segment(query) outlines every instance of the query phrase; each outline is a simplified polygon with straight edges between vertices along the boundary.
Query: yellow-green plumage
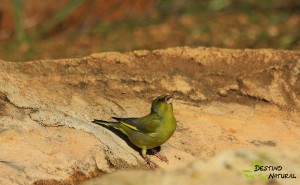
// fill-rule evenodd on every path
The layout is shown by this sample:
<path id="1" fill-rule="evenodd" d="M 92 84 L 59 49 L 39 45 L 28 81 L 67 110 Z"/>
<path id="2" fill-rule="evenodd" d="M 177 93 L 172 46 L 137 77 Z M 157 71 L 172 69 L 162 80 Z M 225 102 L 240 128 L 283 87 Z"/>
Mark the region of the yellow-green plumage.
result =
<path id="1" fill-rule="evenodd" d="M 142 149 L 141 151 L 142 155 L 151 167 L 155 167 L 155 163 L 151 162 L 149 158 L 147 158 L 146 153 L 147 149 L 151 149 L 159 146 L 166 142 L 170 138 L 174 132 L 176 128 L 176 121 L 173 113 L 173 109 L 172 102 L 173 96 L 169 95 L 163 95 L 156 98 L 152 103 L 151 112 L 150 114 L 140 118 L 117 118 L 113 117 L 117 122 L 110 122 L 99 120 L 95 120 L 92 122 L 99 124 L 107 125 L 108 126 L 112 126 L 127 135 L 129 140 L 135 145 Z"/>

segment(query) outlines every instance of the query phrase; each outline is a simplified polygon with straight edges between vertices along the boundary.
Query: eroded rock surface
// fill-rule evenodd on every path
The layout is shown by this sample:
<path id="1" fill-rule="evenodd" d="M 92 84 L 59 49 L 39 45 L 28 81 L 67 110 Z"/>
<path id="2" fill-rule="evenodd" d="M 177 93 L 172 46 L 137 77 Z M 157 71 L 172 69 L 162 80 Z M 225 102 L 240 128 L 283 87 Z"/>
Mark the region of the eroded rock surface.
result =
<path id="1" fill-rule="evenodd" d="M 112 172 L 119 169 L 147 169 L 147 166 L 136 150 L 128 145 L 126 140 L 110 130 L 90 122 L 95 118 L 110 120 L 110 116 L 127 117 L 136 117 L 148 114 L 151 101 L 157 95 L 171 93 L 175 95 L 174 110 L 178 123 L 178 128 L 175 134 L 162 148 L 161 152 L 169 158 L 171 164 L 165 164 L 152 156 L 153 160 L 160 165 L 162 169 L 176 173 L 193 167 L 187 165 L 194 161 L 205 168 L 208 164 L 200 160 L 217 160 L 213 157 L 227 150 L 235 151 L 240 148 L 248 149 L 249 155 L 258 148 L 265 148 L 270 154 L 269 148 L 279 153 L 300 147 L 300 142 L 300 63 L 300 51 L 250 50 L 234 50 L 198 48 L 193 49 L 185 47 L 151 51 L 135 51 L 123 54 L 114 52 L 94 54 L 80 59 L 37 61 L 19 63 L 0 61 L 0 184 L 47 184 L 56 183 L 77 184 L 89 178 Z M 283 153 L 287 162 L 294 159 L 293 155 L 300 155 L 299 150 Z M 240 174 L 232 173 L 223 178 L 232 181 Z M 201 172 L 207 179 L 214 178 L 211 173 Z M 285 184 L 283 180 L 277 183 Z M 299 161 L 294 162 L 300 166 Z M 274 164 L 278 161 L 276 157 Z"/>
<path id="2" fill-rule="evenodd" d="M 270 184 L 274 185 L 283 184 L 297 185 L 300 181 L 296 178 L 273 178 L 278 174 L 286 174 L 292 177 L 296 177 L 300 172 L 299 164 L 300 162 L 299 158 L 295 155 L 295 151 L 287 150 L 283 151 L 279 151 L 273 148 L 264 149 L 247 150 L 241 149 L 231 151 L 221 152 L 207 161 L 197 160 L 183 168 L 167 171 L 159 170 L 154 172 L 152 171 L 139 171 L 135 170 L 127 171 L 124 170 L 98 178 L 83 184 L 86 185 L 104 185 L 108 184 L 137 185 L 141 184 L 148 185 L 156 184 L 167 185 L 178 185 L 187 184 L 191 185 L 208 184 L 236 185 L 247 184 L 252 184 L 259 185 Z M 270 165 L 276 167 L 280 164 L 282 168 L 278 171 L 246 172 L 246 170 L 253 171 L 254 167 L 250 165 L 252 161 L 264 161 L 266 165 Z"/>

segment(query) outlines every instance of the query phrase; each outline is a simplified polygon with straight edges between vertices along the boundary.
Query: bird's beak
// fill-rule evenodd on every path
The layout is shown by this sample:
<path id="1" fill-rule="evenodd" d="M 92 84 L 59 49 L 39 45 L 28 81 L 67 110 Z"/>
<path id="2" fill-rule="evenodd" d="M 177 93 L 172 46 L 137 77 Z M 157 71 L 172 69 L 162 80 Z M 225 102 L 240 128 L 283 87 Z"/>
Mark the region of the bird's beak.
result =
<path id="1" fill-rule="evenodd" d="M 166 97 L 164 98 L 166 103 L 169 104 L 171 104 L 173 100 L 174 96 L 172 95 L 166 95 L 168 96 L 164 96 Z"/>

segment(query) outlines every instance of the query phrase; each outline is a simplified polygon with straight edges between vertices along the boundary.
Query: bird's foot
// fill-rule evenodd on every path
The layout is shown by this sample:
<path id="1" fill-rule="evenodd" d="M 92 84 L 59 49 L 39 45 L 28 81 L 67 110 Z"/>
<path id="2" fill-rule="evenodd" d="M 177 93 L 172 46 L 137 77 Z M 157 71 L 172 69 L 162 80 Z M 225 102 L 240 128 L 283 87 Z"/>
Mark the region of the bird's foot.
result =
<path id="1" fill-rule="evenodd" d="M 169 162 L 166 156 L 161 155 L 158 151 L 157 153 L 153 154 L 162 161 L 168 163 L 169 163 Z"/>
<path id="2" fill-rule="evenodd" d="M 146 156 L 142 158 L 144 158 L 144 159 L 150 167 L 151 169 L 155 169 L 159 167 L 157 164 L 150 160 L 151 159 Z"/>

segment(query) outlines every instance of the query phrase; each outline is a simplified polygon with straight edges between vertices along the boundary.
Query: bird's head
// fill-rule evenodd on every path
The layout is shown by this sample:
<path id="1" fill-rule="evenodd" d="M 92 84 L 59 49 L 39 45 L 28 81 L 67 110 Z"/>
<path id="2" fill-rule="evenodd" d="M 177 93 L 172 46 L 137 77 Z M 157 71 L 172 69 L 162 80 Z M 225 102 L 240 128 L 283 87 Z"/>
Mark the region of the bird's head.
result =
<path id="1" fill-rule="evenodd" d="M 173 108 L 172 103 L 174 97 L 172 96 L 174 95 L 162 95 L 158 97 L 154 100 L 153 99 L 151 110 L 152 114 L 154 112 L 160 114 L 160 115 L 164 115 L 164 114 L 169 112 L 171 113 L 173 112 Z"/>

